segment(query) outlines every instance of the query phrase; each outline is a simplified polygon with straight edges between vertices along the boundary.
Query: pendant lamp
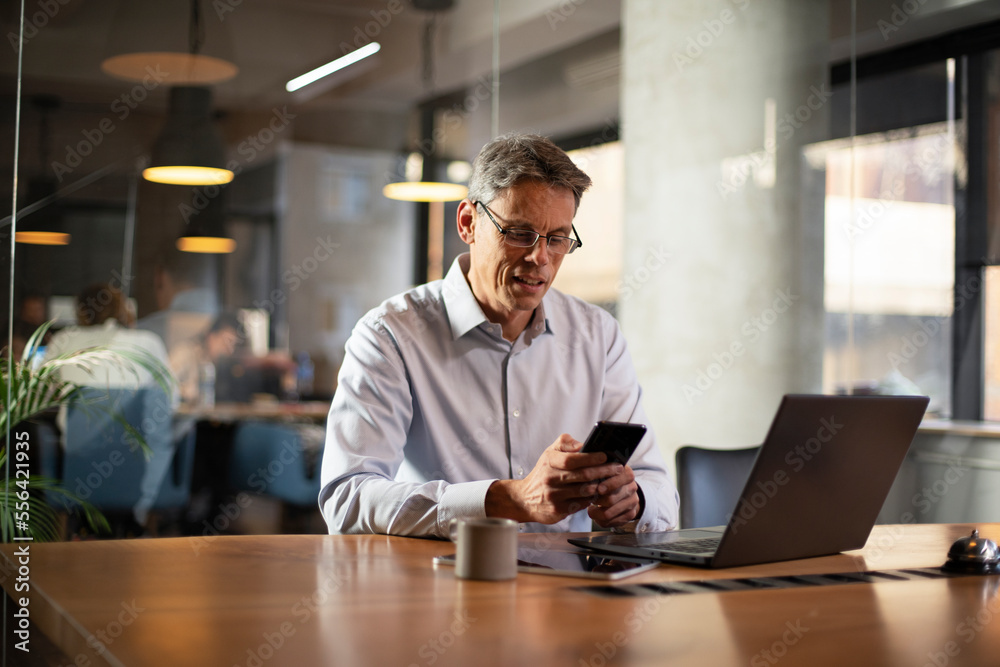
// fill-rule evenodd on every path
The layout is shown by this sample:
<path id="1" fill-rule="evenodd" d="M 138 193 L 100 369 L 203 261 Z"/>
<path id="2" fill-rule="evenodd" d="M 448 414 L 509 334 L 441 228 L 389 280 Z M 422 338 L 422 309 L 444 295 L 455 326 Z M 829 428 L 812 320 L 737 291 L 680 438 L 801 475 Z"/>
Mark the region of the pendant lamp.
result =
<path id="1" fill-rule="evenodd" d="M 383 187 L 383 195 L 390 199 L 415 202 L 438 202 L 457 201 L 465 198 L 468 193 L 467 187 L 461 184 L 420 180 L 420 174 L 410 172 L 422 171 L 422 157 L 416 154 L 407 159 L 406 180 L 388 184 Z M 432 12 L 425 25 L 422 45 L 423 83 L 428 89 L 433 86 L 433 65 L 434 37 L 436 30 L 437 12 L 450 9 L 454 4 L 453 0 L 419 0 L 413 3 L 417 9 Z M 419 169 L 411 169 L 415 158 L 418 162 Z"/>
<path id="2" fill-rule="evenodd" d="M 201 193 L 206 197 L 208 204 L 198 211 L 190 214 L 181 235 L 176 242 L 177 249 L 184 252 L 215 254 L 227 254 L 233 252 L 236 248 L 236 241 L 228 236 L 225 231 L 226 203 L 226 194 L 224 188 L 220 187 L 214 192 L 215 196 L 210 196 L 211 192 Z"/>
<path id="3" fill-rule="evenodd" d="M 211 94 L 206 85 L 225 81 L 236 75 L 238 68 L 231 62 L 228 36 L 224 27 L 225 13 L 218 10 L 205 14 L 202 10 L 203 0 L 158 0 L 151 2 L 123 1 L 116 14 L 109 37 L 109 55 L 101 64 L 103 72 L 117 78 L 149 84 L 171 86 L 166 124 L 154 147 L 150 167 L 143 171 L 143 178 L 154 182 L 181 185 L 217 185 L 230 182 L 235 174 L 225 166 L 223 142 L 215 130 L 211 118 Z"/>
<path id="4" fill-rule="evenodd" d="M 468 189 L 465 185 L 443 182 L 417 181 L 405 181 L 388 184 L 383 187 L 383 194 L 388 198 L 401 201 L 422 202 L 439 202 L 456 201 L 464 199 L 468 193 Z"/>
<path id="5" fill-rule="evenodd" d="M 14 241 L 22 244 L 56 246 L 67 245 L 71 242 L 71 235 L 58 230 L 62 227 L 62 206 L 58 200 L 56 180 L 47 178 L 35 178 L 29 182 L 27 200 L 38 205 L 32 213 L 22 211 L 22 217 L 18 218 Z"/>
<path id="6" fill-rule="evenodd" d="M 55 178 L 45 174 L 45 166 L 49 164 L 49 146 L 50 138 L 49 119 L 50 113 L 59 107 L 59 99 L 49 96 L 37 96 L 32 99 L 32 103 L 39 115 L 39 163 L 42 168 L 42 173 L 30 179 L 28 184 L 27 201 L 31 203 L 19 213 L 15 234 L 15 242 L 23 244 L 57 246 L 70 244 L 71 235 L 60 231 L 63 223 L 62 206 L 58 193 L 58 184 Z"/>
<path id="7" fill-rule="evenodd" d="M 232 170 L 226 168 L 224 146 L 211 118 L 211 92 L 207 87 L 179 86 L 170 89 L 169 107 L 166 123 L 153 148 L 150 166 L 143 170 L 143 177 L 152 182 L 182 185 L 220 185 L 230 182 L 234 175 Z"/>
<path id="8" fill-rule="evenodd" d="M 169 85 L 203 85 L 219 83 L 233 78 L 239 70 L 233 62 L 231 45 L 225 21 L 229 13 L 216 7 L 214 11 L 203 12 L 203 0 L 156 0 L 152 1 L 122 0 L 112 22 L 106 52 L 101 68 L 108 75 L 128 81 L 165 83 Z M 228 7 L 229 3 L 217 3 Z"/>

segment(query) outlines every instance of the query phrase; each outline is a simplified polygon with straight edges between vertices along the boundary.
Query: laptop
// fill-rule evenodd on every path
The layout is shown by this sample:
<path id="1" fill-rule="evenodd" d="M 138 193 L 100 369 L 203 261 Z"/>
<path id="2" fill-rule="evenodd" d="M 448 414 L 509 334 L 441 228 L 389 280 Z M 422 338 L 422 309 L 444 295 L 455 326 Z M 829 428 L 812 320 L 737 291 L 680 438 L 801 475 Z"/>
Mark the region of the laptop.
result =
<path id="1" fill-rule="evenodd" d="M 613 534 L 568 539 L 571 544 L 597 551 L 653 559 L 685 565 L 718 568 L 758 564 L 826 555 L 863 548 L 930 401 L 925 396 L 853 396 L 785 395 L 782 400 L 727 525 L 653 533 Z"/>

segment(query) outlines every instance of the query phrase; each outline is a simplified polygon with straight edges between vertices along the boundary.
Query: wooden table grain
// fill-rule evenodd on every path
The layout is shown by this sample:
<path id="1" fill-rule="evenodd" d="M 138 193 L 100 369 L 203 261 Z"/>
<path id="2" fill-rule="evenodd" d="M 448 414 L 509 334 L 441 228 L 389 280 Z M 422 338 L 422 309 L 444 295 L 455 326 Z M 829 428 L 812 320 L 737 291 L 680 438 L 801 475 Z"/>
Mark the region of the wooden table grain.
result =
<path id="1" fill-rule="evenodd" d="M 259 667 L 278 665 L 571 665 L 575 667 L 615 665 L 985 665 L 1000 665 L 1000 576 L 688 595 L 601 597 L 577 589 L 597 582 L 523 573 L 511 582 L 458 581 L 451 568 L 433 566 L 432 557 L 454 551 L 447 542 L 382 536 L 223 536 L 219 537 L 39 544 L 30 546 L 30 610 L 35 632 L 43 632 L 73 661 L 98 665 L 197 665 Z M 614 585 L 707 579 L 911 568 L 941 565 L 952 541 L 971 532 L 972 525 L 878 525 L 863 550 L 822 558 L 713 571 L 665 565 Z M 5 590 L 16 597 L 17 545 L 2 545 Z M 520 539 L 532 546 L 569 551 L 564 535 L 525 534 Z M 977 526 L 984 536 L 1000 541 L 1000 523 Z"/>

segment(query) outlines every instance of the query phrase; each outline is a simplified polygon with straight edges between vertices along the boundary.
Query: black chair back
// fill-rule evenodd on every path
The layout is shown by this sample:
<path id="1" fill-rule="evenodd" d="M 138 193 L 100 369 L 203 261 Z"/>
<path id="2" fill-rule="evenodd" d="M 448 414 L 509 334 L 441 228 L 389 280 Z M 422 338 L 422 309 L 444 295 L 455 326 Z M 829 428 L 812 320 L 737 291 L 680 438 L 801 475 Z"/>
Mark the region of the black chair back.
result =
<path id="1" fill-rule="evenodd" d="M 684 446 L 677 450 L 675 457 L 678 480 L 678 490 L 680 498 L 680 528 L 706 527 L 726 524 L 734 510 L 740 494 L 745 484 L 760 447 L 724 450 L 703 448 L 694 446 Z"/>

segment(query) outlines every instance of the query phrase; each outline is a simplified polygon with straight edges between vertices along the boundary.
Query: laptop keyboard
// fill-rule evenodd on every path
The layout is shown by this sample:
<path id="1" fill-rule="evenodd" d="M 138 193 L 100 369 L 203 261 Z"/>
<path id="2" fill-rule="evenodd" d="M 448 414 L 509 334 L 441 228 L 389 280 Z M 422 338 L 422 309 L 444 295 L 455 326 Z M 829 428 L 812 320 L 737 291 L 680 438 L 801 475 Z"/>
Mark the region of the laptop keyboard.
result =
<path id="1" fill-rule="evenodd" d="M 717 548 L 721 540 L 721 536 L 717 537 L 691 539 L 653 544 L 643 544 L 644 547 L 676 552 L 693 554 L 709 552 L 714 552 Z"/>

